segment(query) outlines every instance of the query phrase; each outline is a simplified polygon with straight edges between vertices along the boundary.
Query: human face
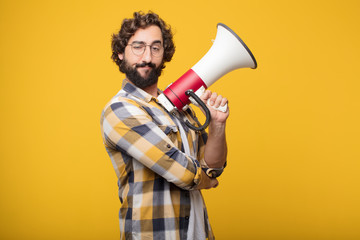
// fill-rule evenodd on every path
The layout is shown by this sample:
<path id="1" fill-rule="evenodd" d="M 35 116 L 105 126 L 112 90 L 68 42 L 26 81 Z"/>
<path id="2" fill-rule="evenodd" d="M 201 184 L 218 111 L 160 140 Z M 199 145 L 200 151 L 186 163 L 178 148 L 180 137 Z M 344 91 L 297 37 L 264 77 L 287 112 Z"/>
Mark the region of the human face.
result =
<path id="1" fill-rule="evenodd" d="M 118 55 L 120 60 L 125 60 L 126 64 L 130 67 L 137 70 L 137 71 L 142 78 L 147 79 L 154 67 L 148 66 L 152 64 L 157 68 L 161 66 L 163 62 L 163 56 L 154 57 L 151 53 L 150 47 L 146 46 L 145 52 L 141 55 L 135 55 L 132 51 L 130 45 L 126 45 L 124 53 Z M 159 43 L 163 46 L 163 40 L 161 31 L 159 27 L 154 25 L 152 25 L 144 29 L 138 29 L 133 36 L 129 39 L 128 44 L 131 44 L 135 42 L 141 42 L 147 45 L 151 45 L 155 43 Z"/>

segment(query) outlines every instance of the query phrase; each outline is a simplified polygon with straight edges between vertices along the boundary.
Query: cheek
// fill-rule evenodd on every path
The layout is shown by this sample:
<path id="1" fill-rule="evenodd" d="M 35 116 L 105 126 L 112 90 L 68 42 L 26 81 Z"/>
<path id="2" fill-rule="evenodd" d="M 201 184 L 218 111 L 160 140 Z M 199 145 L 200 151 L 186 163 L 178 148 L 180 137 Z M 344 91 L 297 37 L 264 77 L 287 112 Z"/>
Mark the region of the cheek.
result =
<path id="1" fill-rule="evenodd" d="M 154 59 L 153 62 L 158 68 L 163 62 L 163 60 L 161 59 Z"/>
<path id="2" fill-rule="evenodd" d="M 134 57 L 128 57 L 127 56 L 126 61 L 130 66 L 133 66 L 138 63 L 138 58 Z"/>
<path id="3" fill-rule="evenodd" d="M 123 58 L 129 63 L 127 64 L 133 65 L 137 63 L 138 63 L 139 59 L 139 57 L 133 54 L 130 48 L 126 48 L 124 54 Z"/>

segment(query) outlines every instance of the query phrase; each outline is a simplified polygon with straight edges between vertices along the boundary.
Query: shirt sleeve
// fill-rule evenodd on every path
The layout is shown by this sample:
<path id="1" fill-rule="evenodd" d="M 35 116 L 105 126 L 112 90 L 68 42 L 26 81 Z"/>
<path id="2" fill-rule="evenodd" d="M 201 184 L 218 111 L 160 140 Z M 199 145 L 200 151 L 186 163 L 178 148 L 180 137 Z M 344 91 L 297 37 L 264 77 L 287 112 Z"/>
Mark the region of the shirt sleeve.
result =
<path id="1" fill-rule="evenodd" d="M 200 183 L 202 170 L 198 161 L 190 156 L 188 156 L 178 149 L 171 140 L 159 126 L 155 124 L 150 116 L 135 102 L 122 101 L 120 102 L 114 102 L 104 109 L 102 120 L 101 120 L 104 142 L 107 146 L 127 154 L 170 182 L 181 188 L 189 190 L 194 188 Z"/>

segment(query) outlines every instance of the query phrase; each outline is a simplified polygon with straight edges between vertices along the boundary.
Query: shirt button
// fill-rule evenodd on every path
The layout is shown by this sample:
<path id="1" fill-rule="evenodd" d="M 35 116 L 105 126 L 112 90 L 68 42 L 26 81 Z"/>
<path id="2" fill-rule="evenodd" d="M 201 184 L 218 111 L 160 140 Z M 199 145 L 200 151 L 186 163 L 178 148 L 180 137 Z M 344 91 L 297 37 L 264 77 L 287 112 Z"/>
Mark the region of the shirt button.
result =
<path id="1" fill-rule="evenodd" d="M 171 145 L 169 144 L 166 145 L 167 148 L 171 148 Z"/>
<path id="2" fill-rule="evenodd" d="M 189 216 L 187 216 L 186 215 L 185 220 L 189 220 Z"/>

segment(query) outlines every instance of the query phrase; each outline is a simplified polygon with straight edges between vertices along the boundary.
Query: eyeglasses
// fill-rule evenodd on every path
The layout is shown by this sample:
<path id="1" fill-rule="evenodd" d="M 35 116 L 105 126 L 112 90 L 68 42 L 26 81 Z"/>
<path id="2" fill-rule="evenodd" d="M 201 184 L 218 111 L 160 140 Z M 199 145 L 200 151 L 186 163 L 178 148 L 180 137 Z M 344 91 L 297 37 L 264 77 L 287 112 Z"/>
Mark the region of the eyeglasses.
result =
<path id="1" fill-rule="evenodd" d="M 147 46 L 149 46 L 152 56 L 157 57 L 159 57 L 163 55 L 164 49 L 161 44 L 160 42 L 156 42 L 150 45 L 145 44 L 144 42 L 134 42 L 130 44 L 127 44 L 131 46 L 131 48 L 132 52 L 136 55 L 139 56 L 143 55 L 145 51 Z"/>

